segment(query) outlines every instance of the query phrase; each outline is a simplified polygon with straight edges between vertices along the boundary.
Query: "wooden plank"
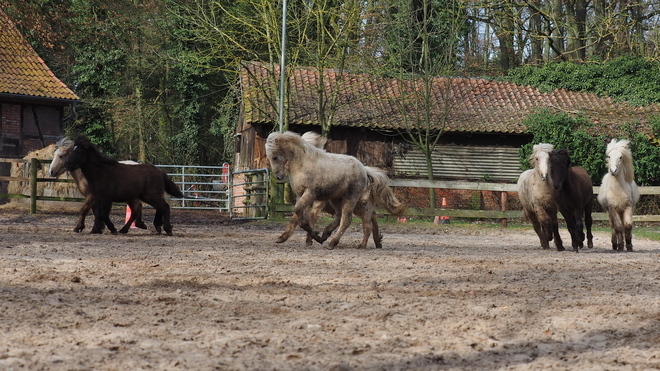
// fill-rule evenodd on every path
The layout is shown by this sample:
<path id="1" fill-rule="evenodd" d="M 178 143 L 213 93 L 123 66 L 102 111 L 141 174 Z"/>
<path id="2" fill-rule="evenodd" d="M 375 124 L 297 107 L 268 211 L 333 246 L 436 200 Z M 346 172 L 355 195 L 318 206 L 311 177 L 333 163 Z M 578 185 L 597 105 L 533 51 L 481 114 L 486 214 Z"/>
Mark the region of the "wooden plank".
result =
<path id="1" fill-rule="evenodd" d="M 499 183 L 473 182 L 455 181 L 430 180 L 422 179 L 391 179 L 388 185 L 395 187 L 433 188 L 446 189 L 463 189 L 472 190 L 495 191 L 504 191 L 517 192 L 517 184 Z"/>

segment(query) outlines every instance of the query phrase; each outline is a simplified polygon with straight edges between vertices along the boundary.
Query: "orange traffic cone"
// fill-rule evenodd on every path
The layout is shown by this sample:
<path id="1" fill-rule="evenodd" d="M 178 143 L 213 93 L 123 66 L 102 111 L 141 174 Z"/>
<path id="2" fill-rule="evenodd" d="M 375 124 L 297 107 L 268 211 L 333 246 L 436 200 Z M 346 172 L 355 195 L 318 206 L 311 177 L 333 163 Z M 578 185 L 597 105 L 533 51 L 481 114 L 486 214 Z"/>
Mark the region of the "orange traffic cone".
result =
<path id="1" fill-rule="evenodd" d="M 443 224 L 450 224 L 450 218 L 447 216 L 440 216 L 440 223 Z M 448 208 L 447 207 L 447 204 L 446 199 L 444 196 L 442 199 L 442 204 L 441 208 L 444 209 Z"/>
<path id="2" fill-rule="evenodd" d="M 127 223 L 128 222 L 131 216 L 131 210 L 129 206 L 127 204 L 126 209 L 125 223 Z M 138 228 L 135 226 L 135 222 L 134 221 L 131 225 L 131 228 L 136 229 Z"/>

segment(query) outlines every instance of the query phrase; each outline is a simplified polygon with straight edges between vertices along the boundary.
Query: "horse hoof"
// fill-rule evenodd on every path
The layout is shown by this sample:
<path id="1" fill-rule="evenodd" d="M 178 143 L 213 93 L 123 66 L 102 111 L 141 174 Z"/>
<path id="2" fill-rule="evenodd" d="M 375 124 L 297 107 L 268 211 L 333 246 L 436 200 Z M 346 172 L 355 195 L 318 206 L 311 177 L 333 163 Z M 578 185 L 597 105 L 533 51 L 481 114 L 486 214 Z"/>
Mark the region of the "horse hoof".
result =
<path id="1" fill-rule="evenodd" d="M 79 233 L 83 231 L 85 229 L 83 228 L 76 228 L 78 227 L 74 228 L 73 230 L 75 233 Z"/>
<path id="2" fill-rule="evenodd" d="M 119 230 L 119 233 L 126 234 L 128 233 L 128 229 L 127 228 L 123 228 Z"/>
<path id="3" fill-rule="evenodd" d="M 288 240 L 289 239 L 282 236 L 281 236 L 277 238 L 275 242 L 278 243 L 282 243 Z"/>
<path id="4" fill-rule="evenodd" d="M 563 247 L 557 247 L 557 251 L 565 251 L 565 248 Z"/>
<path id="5" fill-rule="evenodd" d="M 134 223 L 137 228 L 144 229 L 144 230 L 148 229 L 147 225 L 143 222 L 136 222 Z"/>

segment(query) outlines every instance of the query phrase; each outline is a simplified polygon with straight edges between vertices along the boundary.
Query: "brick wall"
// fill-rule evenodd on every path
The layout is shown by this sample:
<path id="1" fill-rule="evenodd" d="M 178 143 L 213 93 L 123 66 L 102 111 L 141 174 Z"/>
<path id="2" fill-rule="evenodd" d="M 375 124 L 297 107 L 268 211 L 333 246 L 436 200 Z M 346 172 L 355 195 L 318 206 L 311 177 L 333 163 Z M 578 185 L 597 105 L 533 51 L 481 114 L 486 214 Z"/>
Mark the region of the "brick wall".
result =
<path id="1" fill-rule="evenodd" d="M 21 118 L 21 105 L 6 103 L 2 103 L 2 120 L 1 124 L 2 130 L 2 134 L 14 134 L 13 138 L 17 138 L 20 136 Z"/>

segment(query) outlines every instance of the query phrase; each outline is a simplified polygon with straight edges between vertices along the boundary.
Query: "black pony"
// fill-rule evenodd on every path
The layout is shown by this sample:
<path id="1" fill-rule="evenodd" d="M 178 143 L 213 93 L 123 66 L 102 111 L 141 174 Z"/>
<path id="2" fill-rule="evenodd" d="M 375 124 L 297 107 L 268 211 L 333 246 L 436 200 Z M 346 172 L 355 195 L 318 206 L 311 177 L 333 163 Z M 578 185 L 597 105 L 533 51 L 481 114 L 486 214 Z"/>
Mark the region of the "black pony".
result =
<path id="1" fill-rule="evenodd" d="M 183 194 L 173 181 L 163 171 L 156 167 L 148 164 L 130 165 L 123 164 L 99 152 L 96 146 L 84 135 L 80 135 L 75 139 L 72 153 L 64 166 L 69 172 L 80 168 L 89 185 L 89 192 L 93 195 L 94 201 L 93 208 L 95 219 L 91 233 L 102 233 L 104 223 L 113 234 L 118 233 L 108 216 L 113 202 L 126 202 L 132 209 L 142 201 L 154 207 L 156 211 L 154 225 L 158 233 L 161 233 L 161 225 L 168 235 L 172 235 L 172 228 L 170 220 L 170 208 L 164 197 L 165 192 L 176 197 L 183 198 Z M 130 218 L 119 232 L 126 234 L 137 215 L 133 212 Z"/>
<path id="2" fill-rule="evenodd" d="M 572 166 L 569 154 L 566 149 L 559 149 L 551 152 L 550 157 L 550 171 L 554 188 L 553 193 L 553 198 L 565 220 L 572 240 L 572 246 L 575 252 L 582 248 L 585 238 L 583 227 L 586 226 L 588 248 L 593 248 L 593 238 L 591 230 L 592 224 L 592 215 L 593 187 L 591 179 L 587 173 L 582 167 Z M 560 250 L 559 245 L 556 249 Z"/>

